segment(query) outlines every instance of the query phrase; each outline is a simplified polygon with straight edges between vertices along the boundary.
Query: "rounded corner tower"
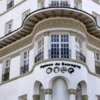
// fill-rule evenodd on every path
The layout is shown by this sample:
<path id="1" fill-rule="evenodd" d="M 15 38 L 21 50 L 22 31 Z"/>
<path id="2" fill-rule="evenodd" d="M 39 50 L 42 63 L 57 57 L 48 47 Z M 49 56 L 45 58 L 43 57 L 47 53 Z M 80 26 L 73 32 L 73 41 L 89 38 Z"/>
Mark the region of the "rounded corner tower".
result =
<path id="1" fill-rule="evenodd" d="M 0 100 L 99 100 L 100 98 L 100 11 L 100 1 L 98 0 L 50 0 L 8 0 L 1 0 L 0 5 L 3 6 L 4 4 L 4 8 L 0 8 L 0 67 Z M 7 7 L 6 9 L 5 4 Z"/>

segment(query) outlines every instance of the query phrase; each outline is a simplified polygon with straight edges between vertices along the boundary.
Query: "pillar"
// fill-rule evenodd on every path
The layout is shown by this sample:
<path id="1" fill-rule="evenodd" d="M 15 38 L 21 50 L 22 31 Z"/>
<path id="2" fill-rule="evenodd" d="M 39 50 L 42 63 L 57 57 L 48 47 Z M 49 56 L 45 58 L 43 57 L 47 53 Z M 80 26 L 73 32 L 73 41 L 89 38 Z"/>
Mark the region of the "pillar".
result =
<path id="1" fill-rule="evenodd" d="M 45 100 L 51 100 L 52 89 L 45 89 L 44 92 L 45 96 Z"/>
<path id="2" fill-rule="evenodd" d="M 68 90 L 69 94 L 69 100 L 76 100 L 76 90 L 74 89 L 70 89 Z"/>
<path id="3" fill-rule="evenodd" d="M 33 100 L 40 100 L 40 95 L 33 95 Z"/>
<path id="4" fill-rule="evenodd" d="M 76 45 L 75 36 L 73 34 L 71 37 L 71 57 L 72 59 L 76 59 Z"/>
<path id="5" fill-rule="evenodd" d="M 49 38 L 49 33 L 45 33 L 44 36 L 45 34 L 44 39 L 44 59 L 48 59 L 48 58 L 49 53 L 48 55 L 49 50 L 48 52 L 49 44 L 49 40 L 48 42 Z"/>

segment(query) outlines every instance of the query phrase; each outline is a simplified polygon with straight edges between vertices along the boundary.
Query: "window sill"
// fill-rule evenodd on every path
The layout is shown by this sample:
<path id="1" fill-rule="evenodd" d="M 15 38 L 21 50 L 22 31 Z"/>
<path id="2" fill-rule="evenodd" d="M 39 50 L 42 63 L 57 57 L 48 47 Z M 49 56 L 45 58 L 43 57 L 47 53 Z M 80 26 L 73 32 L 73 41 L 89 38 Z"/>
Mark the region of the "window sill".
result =
<path id="1" fill-rule="evenodd" d="M 94 2 L 100 5 L 100 1 L 94 0 L 93 0 Z"/>
<path id="2" fill-rule="evenodd" d="M 21 4 L 27 0 L 22 0 L 22 1 L 15 5 L 7 9 L 7 10 L 0 14 L 0 16 L 1 16 L 13 9 Z"/>

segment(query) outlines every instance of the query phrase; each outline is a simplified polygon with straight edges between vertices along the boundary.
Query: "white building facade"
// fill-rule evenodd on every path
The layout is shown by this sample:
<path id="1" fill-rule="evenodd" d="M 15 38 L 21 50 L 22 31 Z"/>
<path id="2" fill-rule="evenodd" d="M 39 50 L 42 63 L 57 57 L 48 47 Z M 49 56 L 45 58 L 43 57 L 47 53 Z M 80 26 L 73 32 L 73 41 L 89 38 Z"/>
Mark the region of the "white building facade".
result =
<path id="1" fill-rule="evenodd" d="M 0 0 L 0 100 L 100 100 L 100 1 L 98 0 Z"/>

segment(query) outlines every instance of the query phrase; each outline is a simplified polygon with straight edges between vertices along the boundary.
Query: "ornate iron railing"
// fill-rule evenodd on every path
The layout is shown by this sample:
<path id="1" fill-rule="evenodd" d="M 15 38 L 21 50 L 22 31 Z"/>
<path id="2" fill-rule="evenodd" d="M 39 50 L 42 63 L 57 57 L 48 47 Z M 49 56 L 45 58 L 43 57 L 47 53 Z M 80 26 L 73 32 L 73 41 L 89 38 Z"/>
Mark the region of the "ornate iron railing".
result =
<path id="1" fill-rule="evenodd" d="M 86 57 L 80 52 L 76 51 L 76 59 L 81 61 L 86 62 Z"/>
<path id="2" fill-rule="evenodd" d="M 35 58 L 35 63 L 44 59 L 44 55 L 43 52 L 41 52 L 37 54 Z"/>
<path id="3" fill-rule="evenodd" d="M 24 74 L 28 72 L 29 70 L 29 64 L 25 65 L 20 68 L 20 74 Z"/>
<path id="4" fill-rule="evenodd" d="M 2 75 L 2 82 L 5 81 L 9 80 L 9 72 Z"/>
<path id="5" fill-rule="evenodd" d="M 64 48 L 58 49 L 54 48 L 56 49 L 49 49 L 49 56 L 50 60 L 52 58 L 67 58 L 71 59 L 71 50 L 69 49 Z"/>

